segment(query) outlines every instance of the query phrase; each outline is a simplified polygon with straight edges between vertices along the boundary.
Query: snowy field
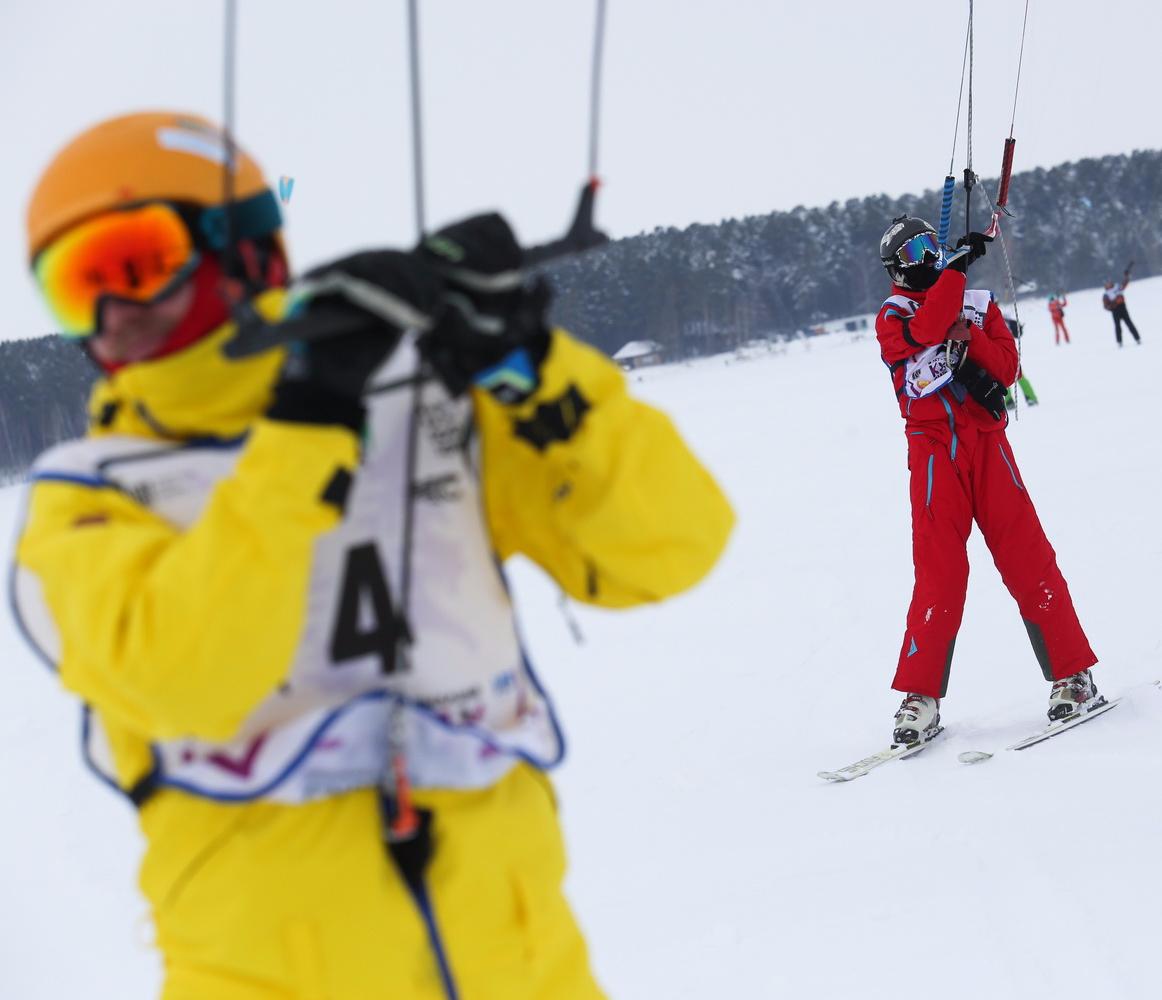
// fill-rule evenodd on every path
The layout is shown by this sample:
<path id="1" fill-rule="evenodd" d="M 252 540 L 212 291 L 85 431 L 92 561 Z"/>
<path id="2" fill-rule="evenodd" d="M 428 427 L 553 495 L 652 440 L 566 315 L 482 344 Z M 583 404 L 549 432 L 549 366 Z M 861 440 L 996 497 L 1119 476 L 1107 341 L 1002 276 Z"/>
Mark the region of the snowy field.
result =
<path id="1" fill-rule="evenodd" d="M 1020 620 L 977 533 L 969 544 L 973 575 L 944 715 L 948 736 L 922 754 L 845 785 L 830 786 L 815 776 L 886 745 L 899 696 L 889 690 L 912 584 L 904 433 L 874 338 L 834 335 L 747 360 L 717 358 L 634 374 L 635 391 L 669 411 L 733 497 L 740 523 L 726 559 L 702 588 L 666 605 L 619 614 L 573 607 L 585 643 L 574 644 L 549 584 L 527 564 L 513 570 L 532 657 L 554 693 L 571 742 L 559 783 L 572 860 L 570 891 L 604 985 L 619 1000 L 806 997 L 816 1000 L 890 1000 L 911 996 L 958 1000 L 1141 1000 L 1157 996 L 1157 906 L 1162 893 L 1162 693 L 1157 569 L 1162 563 L 1162 449 L 1155 424 L 1162 371 L 1162 278 L 1131 285 L 1127 303 L 1147 343 L 1118 350 L 1097 290 L 1071 296 L 1067 319 L 1075 343 L 1055 348 L 1043 298 L 1023 303 L 1025 366 L 1041 399 L 1009 429 L 1014 450 L 1100 662 L 1094 674 L 1104 693 L 1126 697 L 1110 714 L 1047 744 L 970 767 L 956 762 L 960 750 L 1001 748 L 1041 724 L 1048 694 Z M 134 889 L 139 841 L 131 811 L 86 774 L 77 753 L 75 709 L 2 621 L 3 680 L 0 725 L 12 749 L 0 757 L 0 998 L 122 1000 L 154 996 L 159 975 L 144 908 Z M 13 521 L 17 491 L 0 492 L 0 518 Z"/>

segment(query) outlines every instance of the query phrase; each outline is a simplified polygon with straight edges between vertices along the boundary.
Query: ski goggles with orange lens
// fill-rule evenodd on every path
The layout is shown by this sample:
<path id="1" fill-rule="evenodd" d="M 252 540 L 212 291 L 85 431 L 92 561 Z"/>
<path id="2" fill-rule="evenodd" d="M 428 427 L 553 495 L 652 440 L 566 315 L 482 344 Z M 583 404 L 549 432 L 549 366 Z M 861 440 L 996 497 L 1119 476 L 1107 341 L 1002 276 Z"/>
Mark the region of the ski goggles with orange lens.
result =
<path id="1" fill-rule="evenodd" d="M 936 235 L 928 232 L 923 232 L 914 236 L 901 245 L 896 252 L 897 258 L 902 266 L 907 267 L 923 263 L 927 260 L 938 261 L 941 256 L 941 249 Z"/>
<path id="2" fill-rule="evenodd" d="M 176 207 L 165 203 L 151 203 L 124 210 L 112 211 L 88 220 L 65 233 L 37 256 L 32 269 L 47 303 L 66 336 L 80 338 L 93 334 L 98 328 L 100 307 L 105 297 L 145 304 L 161 299 L 182 284 L 195 270 L 201 260 L 188 224 Z"/>

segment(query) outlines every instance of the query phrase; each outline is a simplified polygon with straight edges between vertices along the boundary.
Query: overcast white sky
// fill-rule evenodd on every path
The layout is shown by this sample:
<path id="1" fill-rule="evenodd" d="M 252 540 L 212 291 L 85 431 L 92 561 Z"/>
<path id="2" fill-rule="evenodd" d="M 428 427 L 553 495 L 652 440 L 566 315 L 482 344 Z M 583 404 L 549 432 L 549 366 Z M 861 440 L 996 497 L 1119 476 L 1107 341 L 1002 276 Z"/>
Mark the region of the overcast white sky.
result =
<path id="1" fill-rule="evenodd" d="M 615 236 L 884 192 L 895 194 L 940 186 L 951 151 L 968 0 L 890 3 L 885 0 L 608 0 L 600 170 L 605 181 L 598 220 Z M 404 0 L 240 0 L 237 133 L 271 175 L 292 174 L 297 182 L 288 213 L 289 240 L 297 263 L 305 265 L 361 245 L 410 243 L 414 236 Z M 420 5 L 429 224 L 495 206 L 507 213 L 527 243 L 552 236 L 565 224 L 586 169 L 594 0 L 428 0 Z M 0 293 L 5 304 L 0 339 L 36 335 L 51 328 L 24 267 L 23 206 L 42 166 L 69 137 L 104 116 L 147 107 L 174 107 L 221 118 L 223 4 L 217 0 L 0 0 Z M 1016 125 L 1016 170 L 1162 145 L 1162 117 L 1156 110 L 1162 5 L 1136 0 L 1032 0 Z M 1010 120 L 1024 0 L 976 0 L 974 165 L 980 174 L 996 175 Z M 957 171 L 965 165 L 962 121 Z"/>

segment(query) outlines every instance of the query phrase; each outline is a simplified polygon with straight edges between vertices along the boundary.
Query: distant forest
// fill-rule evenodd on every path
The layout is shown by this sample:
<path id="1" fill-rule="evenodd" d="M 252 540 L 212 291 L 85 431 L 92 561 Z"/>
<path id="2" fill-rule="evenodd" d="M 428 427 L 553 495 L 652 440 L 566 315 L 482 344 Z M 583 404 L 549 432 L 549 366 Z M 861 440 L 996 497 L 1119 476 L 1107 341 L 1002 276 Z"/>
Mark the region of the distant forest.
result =
<path id="1" fill-rule="evenodd" d="M 0 483 L 17 479 L 41 451 L 59 441 L 81 434 L 85 428 L 85 407 L 88 391 L 95 377 L 95 369 L 81 350 L 74 344 L 54 335 L 46 335 L 34 339 L 0 342 Z"/>
<path id="2" fill-rule="evenodd" d="M 894 199 L 882 195 L 704 225 L 662 229 L 621 240 L 551 268 L 557 291 L 556 320 L 610 354 L 630 340 L 648 339 L 662 344 L 673 358 L 712 353 L 752 339 L 790 337 L 825 320 L 876 311 L 887 293 L 886 278 L 878 257 L 878 242 L 892 218 L 906 212 L 938 225 L 941 192 L 933 190 Z M 1162 151 L 1143 151 L 1013 174 L 1008 207 L 1014 216 L 1002 223 L 1015 281 L 1045 293 L 1094 286 L 1119 275 L 1132 258 L 1136 278 L 1162 273 Z M 1007 298 L 1007 280 L 1000 248 L 996 243 L 972 272 L 972 282 Z M 952 216 L 951 243 L 964 231 L 964 196 L 958 185 Z M 973 226 L 984 227 L 990 210 L 979 189 L 972 200 Z M 996 179 L 981 181 L 990 198 L 996 198 Z"/>
<path id="3" fill-rule="evenodd" d="M 887 292 L 886 280 L 878 259 L 878 240 L 892 218 L 905 212 L 938 223 L 940 191 L 893 198 L 882 195 L 678 229 L 666 228 L 619 240 L 583 256 L 558 263 L 549 270 L 555 286 L 554 320 L 611 355 L 631 339 L 659 342 L 672 358 L 717 353 L 751 340 L 794 337 L 825 320 L 875 311 Z M 1132 259 L 1136 278 L 1162 273 L 1162 151 L 1141 151 L 1014 174 L 1008 205 L 1014 216 L 1002 224 L 1016 282 L 1044 293 L 1090 287 L 1119 274 Z M 49 336 L 31 340 L 0 343 L 0 478 L 13 479 L 46 445 L 84 430 L 84 399 L 94 371 L 76 346 Z M 1007 296 L 1001 249 L 995 243 L 985 260 L 973 267 L 973 282 Z M 963 231 L 963 193 L 958 189 L 953 212 L 952 241 Z M 989 212 L 984 196 L 973 194 L 973 225 L 983 226 Z M 995 197 L 996 180 L 980 182 L 991 197 Z"/>

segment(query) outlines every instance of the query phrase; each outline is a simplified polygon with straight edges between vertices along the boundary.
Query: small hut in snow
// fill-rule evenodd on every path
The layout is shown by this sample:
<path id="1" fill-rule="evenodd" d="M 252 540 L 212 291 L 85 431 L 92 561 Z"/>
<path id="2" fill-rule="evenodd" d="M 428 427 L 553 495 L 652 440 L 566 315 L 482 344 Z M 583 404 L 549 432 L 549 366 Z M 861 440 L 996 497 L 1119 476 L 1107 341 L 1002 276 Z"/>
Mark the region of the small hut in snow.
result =
<path id="1" fill-rule="evenodd" d="M 661 363 L 663 359 L 664 350 L 661 345 L 653 341 L 631 341 L 626 344 L 613 355 L 613 359 L 620 364 L 623 369 L 629 370 Z"/>

